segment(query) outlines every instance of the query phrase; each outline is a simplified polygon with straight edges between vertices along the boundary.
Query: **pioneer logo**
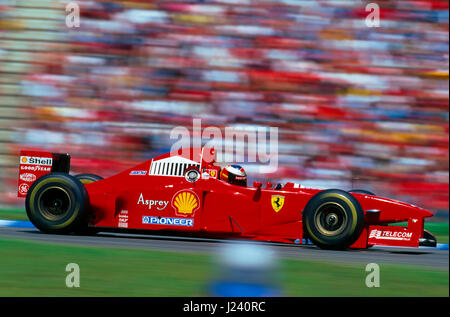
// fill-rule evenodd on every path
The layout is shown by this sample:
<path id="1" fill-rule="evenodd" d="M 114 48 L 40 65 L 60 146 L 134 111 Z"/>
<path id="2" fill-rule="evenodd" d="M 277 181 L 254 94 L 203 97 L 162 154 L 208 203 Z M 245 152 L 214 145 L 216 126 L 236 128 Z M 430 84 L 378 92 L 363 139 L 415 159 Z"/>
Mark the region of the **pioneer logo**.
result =
<path id="1" fill-rule="evenodd" d="M 25 156 L 21 156 L 20 159 L 20 164 L 37 165 L 52 166 L 52 158 L 36 157 Z"/>

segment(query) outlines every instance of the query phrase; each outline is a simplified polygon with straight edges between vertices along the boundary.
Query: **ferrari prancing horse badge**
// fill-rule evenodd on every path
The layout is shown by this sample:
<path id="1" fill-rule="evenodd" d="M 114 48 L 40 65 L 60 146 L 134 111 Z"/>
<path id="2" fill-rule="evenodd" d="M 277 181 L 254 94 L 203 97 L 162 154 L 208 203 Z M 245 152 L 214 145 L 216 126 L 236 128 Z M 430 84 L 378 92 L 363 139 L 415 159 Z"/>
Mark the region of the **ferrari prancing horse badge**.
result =
<path id="1" fill-rule="evenodd" d="M 281 210 L 284 204 L 285 197 L 280 195 L 272 195 L 271 198 L 271 202 L 272 208 L 273 208 L 275 212 L 277 212 Z"/>

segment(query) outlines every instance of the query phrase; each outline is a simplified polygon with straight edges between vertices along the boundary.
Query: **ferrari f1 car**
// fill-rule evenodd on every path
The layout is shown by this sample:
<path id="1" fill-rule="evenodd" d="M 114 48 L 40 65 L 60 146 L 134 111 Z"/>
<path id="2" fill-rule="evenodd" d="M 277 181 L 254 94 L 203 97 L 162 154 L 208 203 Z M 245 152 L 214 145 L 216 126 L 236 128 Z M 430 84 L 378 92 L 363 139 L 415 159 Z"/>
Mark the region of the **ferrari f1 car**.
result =
<path id="1" fill-rule="evenodd" d="M 214 162 L 214 149 L 200 148 L 191 148 L 168 153 L 149 160 L 113 176 L 106 178 L 90 174 L 69 175 L 70 156 L 66 154 L 32 151 L 21 151 L 18 196 L 26 198 L 25 204 L 28 217 L 37 228 L 46 233 L 64 234 L 91 231 L 125 230 L 136 229 L 152 232 L 225 238 L 238 238 L 286 243 L 304 243 L 309 240 L 321 248 L 330 249 L 365 248 L 375 245 L 417 247 L 421 245 L 436 246 L 436 238 L 424 228 L 424 219 L 433 216 L 431 212 L 410 204 L 378 196 L 370 192 L 362 190 L 345 191 L 338 189 L 314 189 L 290 182 L 274 186 L 270 183 L 253 182 L 253 186 L 247 186 L 245 172 L 239 165 L 222 168 Z M 394 225 L 402 222 L 408 225 Z"/>

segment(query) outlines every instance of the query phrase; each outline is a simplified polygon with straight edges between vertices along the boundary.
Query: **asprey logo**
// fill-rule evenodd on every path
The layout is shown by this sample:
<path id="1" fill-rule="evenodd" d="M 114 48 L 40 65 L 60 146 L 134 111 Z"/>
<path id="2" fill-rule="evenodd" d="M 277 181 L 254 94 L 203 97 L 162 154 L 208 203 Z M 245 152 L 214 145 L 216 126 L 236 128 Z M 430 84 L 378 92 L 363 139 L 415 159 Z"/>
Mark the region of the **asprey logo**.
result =
<path id="1" fill-rule="evenodd" d="M 194 212 L 199 208 L 200 202 L 199 198 L 198 198 L 197 194 L 189 190 L 182 190 L 175 194 L 172 200 L 172 204 L 176 211 L 177 215 L 188 216 L 194 216 Z"/>
<path id="2" fill-rule="evenodd" d="M 148 209 L 151 210 L 153 206 L 155 206 L 157 210 L 162 211 L 160 210 L 164 210 L 167 206 L 169 202 L 170 201 L 156 200 L 148 200 L 150 199 L 145 200 L 142 193 L 141 193 L 138 200 L 137 204 L 140 205 L 148 205 Z"/>
<path id="3" fill-rule="evenodd" d="M 369 235 L 369 239 L 373 238 L 374 239 L 384 239 L 395 240 L 410 241 L 413 233 L 411 232 L 391 231 L 372 229 Z"/>
<path id="4" fill-rule="evenodd" d="M 36 157 L 25 156 L 21 156 L 20 159 L 20 163 L 22 164 L 37 165 L 52 166 L 52 158 Z"/>

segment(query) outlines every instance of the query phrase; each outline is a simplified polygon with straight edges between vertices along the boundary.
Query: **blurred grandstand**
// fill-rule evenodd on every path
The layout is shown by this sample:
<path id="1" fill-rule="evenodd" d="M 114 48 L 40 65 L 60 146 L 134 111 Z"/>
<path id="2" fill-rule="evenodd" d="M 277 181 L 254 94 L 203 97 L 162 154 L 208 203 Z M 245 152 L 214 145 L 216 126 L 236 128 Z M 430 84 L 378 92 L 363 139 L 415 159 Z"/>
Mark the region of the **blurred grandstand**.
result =
<path id="1" fill-rule="evenodd" d="M 0 0 L 0 205 L 23 205 L 16 197 L 18 152 L 22 147 L 71 153 L 73 173 L 88 172 L 109 176 L 136 163 L 168 150 L 174 141 L 169 139 L 170 130 L 176 126 L 191 127 L 193 118 L 201 118 L 203 126 L 279 127 L 279 170 L 272 175 L 257 175 L 251 165 L 246 167 L 254 180 L 294 181 L 313 187 L 361 188 L 428 208 L 441 217 L 448 218 L 449 190 L 449 93 L 448 70 L 449 18 L 447 1 L 376 1 L 381 8 L 381 28 L 368 28 L 365 23 L 367 1 L 258 0 L 150 1 L 77 0 L 81 11 L 81 27 L 69 29 L 65 24 L 67 1 L 47 0 Z"/>

